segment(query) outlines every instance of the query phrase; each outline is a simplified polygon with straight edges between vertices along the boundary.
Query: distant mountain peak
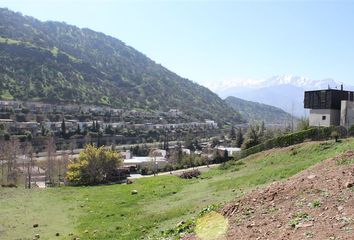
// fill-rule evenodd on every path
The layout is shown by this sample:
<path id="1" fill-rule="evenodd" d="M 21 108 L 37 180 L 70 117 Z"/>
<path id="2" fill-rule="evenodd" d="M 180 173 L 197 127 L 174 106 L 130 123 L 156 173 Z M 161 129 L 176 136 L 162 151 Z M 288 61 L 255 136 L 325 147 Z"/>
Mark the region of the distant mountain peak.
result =
<path id="1" fill-rule="evenodd" d="M 259 80 L 254 80 L 250 79 L 233 81 L 226 81 L 222 83 L 208 86 L 214 91 L 222 97 L 225 98 L 229 96 L 233 96 L 250 101 L 258 102 L 274 106 L 282 109 L 287 112 L 297 116 L 302 116 L 306 114 L 306 112 L 303 106 L 303 99 L 304 91 L 309 90 L 317 90 L 330 88 L 335 89 L 339 89 L 343 83 L 330 78 L 319 80 L 314 80 L 307 77 L 288 74 L 290 75 L 276 75 L 267 79 Z M 344 90 L 354 90 L 353 86 L 344 84 Z"/>
<path id="2" fill-rule="evenodd" d="M 262 121 L 268 124 L 276 124 L 286 126 L 291 122 L 293 118 L 290 114 L 279 108 L 273 106 L 260 103 L 251 101 L 244 100 L 233 96 L 229 96 L 224 101 L 237 111 L 240 112 L 242 117 L 249 122 L 258 121 L 258 122 Z"/>
<path id="3" fill-rule="evenodd" d="M 232 88 L 250 88 L 256 89 L 270 87 L 274 86 L 289 85 L 296 87 L 307 89 L 316 88 L 314 89 L 328 88 L 329 85 L 331 89 L 332 88 L 340 88 L 341 82 L 334 80 L 330 78 L 319 80 L 314 80 L 307 77 L 289 74 L 287 75 L 276 75 L 266 79 L 248 79 L 228 80 L 221 82 L 217 82 L 206 85 L 214 91 L 217 92 Z"/>

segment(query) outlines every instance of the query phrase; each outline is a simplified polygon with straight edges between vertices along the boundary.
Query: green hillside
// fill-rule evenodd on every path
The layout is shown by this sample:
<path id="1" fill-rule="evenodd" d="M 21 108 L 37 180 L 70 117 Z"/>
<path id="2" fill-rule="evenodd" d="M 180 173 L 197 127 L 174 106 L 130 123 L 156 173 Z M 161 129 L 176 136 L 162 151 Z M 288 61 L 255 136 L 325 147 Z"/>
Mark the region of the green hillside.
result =
<path id="1" fill-rule="evenodd" d="M 153 61 L 141 53 L 117 39 L 89 29 L 83 29 L 63 23 L 49 21 L 44 22 L 4 9 L 0 9 L 0 99 L 7 99 L 32 100 L 56 103 L 63 102 L 109 105 L 119 108 L 134 108 L 165 111 L 171 108 L 177 108 L 193 118 L 201 120 L 211 119 L 223 122 L 240 122 L 240 114 L 234 111 L 215 94 L 206 88 L 179 76 Z"/>
<path id="2" fill-rule="evenodd" d="M 351 149 L 354 147 L 354 139 L 347 139 L 337 144 L 333 141 L 321 142 L 310 142 L 280 149 L 275 149 L 253 155 L 240 161 L 231 161 L 221 168 L 214 169 L 202 174 L 200 178 L 191 180 L 184 180 L 174 176 L 160 176 L 140 179 L 129 185 L 118 185 L 87 187 L 65 187 L 42 190 L 10 189 L 0 188 L 0 239 L 31 239 L 36 234 L 40 234 L 40 239 L 73 239 L 71 233 L 81 239 L 150 239 L 157 239 L 163 230 L 175 228 L 178 223 L 196 217 L 203 208 L 211 204 L 224 203 L 243 195 L 253 188 L 278 180 L 285 179 L 317 163 Z M 133 189 L 139 192 L 135 195 L 130 194 Z M 39 224 L 38 228 L 33 228 L 33 224 Z M 61 235 L 55 238 L 56 233 Z"/>
<path id="3" fill-rule="evenodd" d="M 264 121 L 265 123 L 276 124 L 285 124 L 290 123 L 292 118 L 291 114 L 290 114 L 279 108 L 272 106 L 256 102 L 248 101 L 236 97 L 230 96 L 225 99 L 226 103 L 230 106 L 236 111 L 240 113 L 243 118 L 249 122 L 256 121 Z"/>

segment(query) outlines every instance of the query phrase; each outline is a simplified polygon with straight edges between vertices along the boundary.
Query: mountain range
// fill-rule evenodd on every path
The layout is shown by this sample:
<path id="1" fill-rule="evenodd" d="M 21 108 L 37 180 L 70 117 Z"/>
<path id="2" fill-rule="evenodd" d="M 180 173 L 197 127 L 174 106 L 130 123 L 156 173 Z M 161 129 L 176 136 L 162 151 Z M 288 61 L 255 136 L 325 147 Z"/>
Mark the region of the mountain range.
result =
<path id="1" fill-rule="evenodd" d="M 274 106 L 282 109 L 287 112 L 299 117 L 307 114 L 307 111 L 304 109 L 303 104 L 304 91 L 309 90 L 315 90 L 333 88 L 339 89 L 342 83 L 332 79 L 314 80 L 300 76 L 286 75 L 281 75 L 277 76 L 274 76 L 268 79 L 262 80 L 225 81 L 219 84 L 211 85 L 208 87 L 211 89 L 224 99 L 229 96 L 233 96 L 251 101 L 258 102 Z M 353 90 L 354 86 L 344 85 L 345 90 Z"/>
<path id="2" fill-rule="evenodd" d="M 190 120 L 199 120 L 210 119 L 215 120 L 222 124 L 231 122 L 236 123 L 242 121 L 240 114 L 227 105 L 219 96 L 208 89 L 189 80 L 181 77 L 153 61 L 143 54 L 119 40 L 110 36 L 84 28 L 83 29 L 64 23 L 49 21 L 44 22 L 0 7 L 0 99 L 13 100 L 11 99 L 38 101 L 54 103 L 77 103 L 106 105 L 119 108 L 134 109 L 143 109 L 149 111 L 167 111 L 172 108 L 182 110 Z"/>
<path id="3" fill-rule="evenodd" d="M 279 108 L 272 106 L 256 102 L 249 101 L 234 97 L 230 96 L 225 99 L 225 100 L 230 106 L 240 113 L 243 118 L 248 122 L 258 122 L 262 121 L 267 124 L 279 124 L 285 126 L 289 125 L 293 119 L 293 118 L 290 114 Z"/>

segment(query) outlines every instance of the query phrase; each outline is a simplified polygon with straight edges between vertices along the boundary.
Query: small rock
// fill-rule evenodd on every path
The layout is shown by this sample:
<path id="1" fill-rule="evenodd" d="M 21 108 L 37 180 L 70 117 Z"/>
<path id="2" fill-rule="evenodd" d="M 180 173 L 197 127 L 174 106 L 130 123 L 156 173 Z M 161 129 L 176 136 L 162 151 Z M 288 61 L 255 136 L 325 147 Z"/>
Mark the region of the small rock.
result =
<path id="1" fill-rule="evenodd" d="M 40 238 L 40 235 L 39 234 L 35 234 L 35 238 L 38 239 Z"/>
<path id="2" fill-rule="evenodd" d="M 94 230 L 93 232 L 94 234 L 98 232 L 98 230 Z"/>
<path id="3" fill-rule="evenodd" d="M 345 185 L 346 188 L 350 188 L 354 186 L 354 183 L 352 182 L 346 182 Z"/>
<path id="4" fill-rule="evenodd" d="M 33 224 L 33 228 L 37 228 L 39 225 L 40 224 Z"/>
<path id="5" fill-rule="evenodd" d="M 181 226 L 187 222 L 184 221 L 182 221 L 178 223 L 177 226 Z"/>
<path id="6" fill-rule="evenodd" d="M 251 228 L 255 226 L 255 223 L 253 221 L 252 223 L 247 225 L 246 227 L 249 228 Z"/>
<path id="7" fill-rule="evenodd" d="M 85 230 L 84 233 L 89 233 L 89 231 L 87 230 Z"/>
<path id="8" fill-rule="evenodd" d="M 60 233 L 56 233 L 55 236 L 60 236 Z"/>
<path id="9" fill-rule="evenodd" d="M 312 175 L 307 176 L 307 179 L 311 180 L 317 177 L 315 176 L 317 175 L 312 174 Z"/>
<path id="10" fill-rule="evenodd" d="M 343 206 L 339 206 L 338 205 L 337 210 L 341 212 L 344 208 Z"/>
<path id="11" fill-rule="evenodd" d="M 313 223 L 301 223 L 297 225 L 296 228 L 306 228 L 314 226 L 313 225 Z"/>
<path id="12" fill-rule="evenodd" d="M 137 190 L 133 190 L 132 189 L 131 194 L 134 195 L 138 194 L 138 191 Z"/>

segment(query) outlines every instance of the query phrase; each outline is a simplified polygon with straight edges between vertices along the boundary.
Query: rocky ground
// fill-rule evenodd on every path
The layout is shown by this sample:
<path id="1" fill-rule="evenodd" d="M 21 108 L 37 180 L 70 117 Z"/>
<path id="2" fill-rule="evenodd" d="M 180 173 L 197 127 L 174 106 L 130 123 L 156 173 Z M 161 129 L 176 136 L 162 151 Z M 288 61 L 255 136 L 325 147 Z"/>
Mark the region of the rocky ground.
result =
<path id="1" fill-rule="evenodd" d="M 324 161 L 282 182 L 277 182 L 262 188 L 255 189 L 244 197 L 236 200 L 223 208 L 220 213 L 229 220 L 229 226 L 226 235 L 217 239 L 238 239 L 277 240 L 300 239 L 337 240 L 354 239 L 354 152 L 350 151 L 335 158 Z M 185 239 L 200 239 L 195 236 L 190 236 Z"/>
<path id="2" fill-rule="evenodd" d="M 225 206 L 222 210 L 223 215 L 229 219 L 230 227 L 227 234 L 227 239 L 308 239 L 354 239 L 354 167 L 353 163 L 354 153 L 350 151 L 337 157 L 318 164 L 311 168 L 306 170 L 284 182 L 276 182 L 264 188 L 256 189 L 245 197 Z"/>

